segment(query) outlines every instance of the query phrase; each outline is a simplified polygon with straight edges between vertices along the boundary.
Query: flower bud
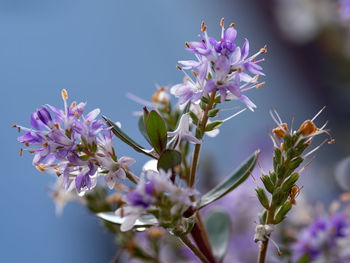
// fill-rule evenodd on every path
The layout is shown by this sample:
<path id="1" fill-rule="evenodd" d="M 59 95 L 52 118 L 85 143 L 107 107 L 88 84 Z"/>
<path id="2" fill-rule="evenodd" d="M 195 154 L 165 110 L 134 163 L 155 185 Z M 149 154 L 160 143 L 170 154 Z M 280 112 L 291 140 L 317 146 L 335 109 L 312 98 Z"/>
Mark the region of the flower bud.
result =
<path id="1" fill-rule="evenodd" d="M 304 135 L 310 135 L 316 132 L 317 130 L 317 128 L 314 123 L 310 120 L 305 120 L 307 121 L 304 121 L 302 125 L 301 125 L 299 129 L 299 133 L 303 134 Z"/>
<path id="2" fill-rule="evenodd" d="M 285 197 L 289 195 L 288 194 L 287 192 L 286 196 L 280 187 L 278 188 L 276 188 L 273 194 L 272 199 L 272 204 L 276 206 L 279 206 L 282 202 Z"/>
<path id="3" fill-rule="evenodd" d="M 254 189 L 256 190 L 258 198 L 260 202 L 264 208 L 269 209 L 269 200 L 263 188 L 258 188 Z"/>
<path id="4" fill-rule="evenodd" d="M 160 228 L 154 227 L 152 227 L 148 229 L 147 234 L 149 238 L 157 239 L 161 239 L 164 234 L 164 230 Z"/>
<path id="5" fill-rule="evenodd" d="M 282 123 L 281 125 L 271 131 L 277 136 L 278 139 L 283 139 L 285 136 L 287 132 L 288 134 L 288 128 L 286 123 Z"/>
<path id="6" fill-rule="evenodd" d="M 275 224 L 277 224 L 281 222 L 285 217 L 287 213 L 291 210 L 292 206 L 291 202 L 287 201 L 286 201 L 278 211 L 276 216 L 275 217 Z"/>
<path id="7" fill-rule="evenodd" d="M 291 191 L 290 190 L 298 179 L 299 179 L 299 174 L 297 173 L 292 174 L 283 184 L 282 187 L 282 191 L 287 192 Z"/>
<path id="8" fill-rule="evenodd" d="M 268 175 L 263 175 L 261 178 L 261 180 L 263 183 L 265 187 L 268 192 L 273 193 L 274 189 L 275 188 L 273 183 Z"/>

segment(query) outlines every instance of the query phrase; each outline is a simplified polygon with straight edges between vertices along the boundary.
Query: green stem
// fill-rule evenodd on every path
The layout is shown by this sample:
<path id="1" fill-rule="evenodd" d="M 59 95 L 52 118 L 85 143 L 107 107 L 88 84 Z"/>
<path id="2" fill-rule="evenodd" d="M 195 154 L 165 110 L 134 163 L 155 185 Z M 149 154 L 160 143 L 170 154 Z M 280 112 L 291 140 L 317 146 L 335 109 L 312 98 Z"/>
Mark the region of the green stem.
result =
<path id="1" fill-rule="evenodd" d="M 191 171 L 190 176 L 190 181 L 189 186 L 192 187 L 193 187 L 195 180 L 196 173 L 198 164 L 199 155 L 201 147 L 201 144 L 196 144 L 195 147 L 193 156 L 192 161 Z M 203 117 L 200 123 L 199 128 L 201 129 L 202 135 L 204 137 L 205 129 L 208 119 L 208 114 L 209 110 L 211 110 L 215 101 L 216 90 L 212 92 L 210 99 L 210 101 L 206 108 L 204 112 Z"/>
<path id="2" fill-rule="evenodd" d="M 269 236 L 268 238 L 264 238 L 266 239 L 261 243 L 260 248 L 258 260 L 258 263 L 265 263 L 268 245 L 269 241 Z M 269 208 L 267 216 L 266 224 L 274 224 L 274 219 L 276 208 L 277 207 L 272 204 L 272 200 Z M 281 183 L 282 185 L 283 180 L 278 179 L 277 182 L 276 187 L 280 187 Z"/>
<path id="3" fill-rule="evenodd" d="M 209 263 L 206 258 L 198 248 L 194 245 L 192 243 L 188 238 L 187 236 L 180 236 L 180 238 L 183 242 L 203 263 Z"/>

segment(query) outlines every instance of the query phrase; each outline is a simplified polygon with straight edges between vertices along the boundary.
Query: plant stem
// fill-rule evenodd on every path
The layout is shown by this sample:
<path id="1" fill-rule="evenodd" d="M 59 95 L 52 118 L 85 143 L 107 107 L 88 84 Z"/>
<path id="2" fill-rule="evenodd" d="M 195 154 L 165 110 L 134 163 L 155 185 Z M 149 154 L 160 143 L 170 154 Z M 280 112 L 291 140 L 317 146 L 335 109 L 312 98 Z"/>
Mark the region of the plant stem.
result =
<path id="1" fill-rule="evenodd" d="M 198 224 L 199 226 L 202 230 L 204 240 L 206 243 L 207 247 L 211 250 L 212 250 L 211 245 L 209 241 L 208 235 L 205 227 L 202 220 L 200 215 L 198 210 L 196 214 Z"/>
<path id="2" fill-rule="evenodd" d="M 259 254 L 258 263 L 265 263 L 266 256 L 268 244 L 269 242 L 269 238 L 265 238 L 265 239 L 260 245 L 260 250 Z M 268 210 L 267 220 L 266 224 L 273 224 L 273 221 L 276 208 L 274 206 L 270 206 L 270 207 Z"/>
<path id="3" fill-rule="evenodd" d="M 198 248 L 194 245 L 192 243 L 188 238 L 187 236 L 180 236 L 180 237 L 183 242 L 203 263 L 209 263 L 205 256 L 202 253 L 202 252 L 198 250 Z"/>
<path id="4" fill-rule="evenodd" d="M 268 238 L 264 238 L 266 239 L 260 244 L 260 248 L 258 260 L 258 263 L 265 263 L 265 262 L 267 251 L 269 240 L 269 236 Z M 269 206 L 267 217 L 266 224 L 274 224 L 274 219 L 276 208 L 277 207 L 273 205 L 271 200 L 270 208 Z M 283 181 L 283 180 L 278 179 L 276 185 L 276 187 L 280 187 Z"/>
<path id="5" fill-rule="evenodd" d="M 193 156 L 192 161 L 191 171 L 190 176 L 190 182 L 189 186 L 192 187 L 193 187 L 195 179 L 199 156 L 201 145 L 202 144 L 196 144 L 195 147 Z M 209 110 L 211 110 L 215 101 L 216 90 L 212 92 L 210 99 L 210 101 L 206 108 L 204 112 L 203 117 L 200 123 L 199 128 L 201 129 L 202 135 L 204 137 L 205 129 L 208 119 L 208 114 Z"/>

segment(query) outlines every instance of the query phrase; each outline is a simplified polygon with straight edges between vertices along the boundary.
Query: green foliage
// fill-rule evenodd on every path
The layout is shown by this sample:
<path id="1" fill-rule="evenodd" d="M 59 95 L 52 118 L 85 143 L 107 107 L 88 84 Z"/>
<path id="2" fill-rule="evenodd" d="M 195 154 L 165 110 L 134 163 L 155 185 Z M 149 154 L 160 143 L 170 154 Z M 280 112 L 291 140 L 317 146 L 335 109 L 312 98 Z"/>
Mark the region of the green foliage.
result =
<path id="1" fill-rule="evenodd" d="M 222 262 L 227 250 L 230 236 L 231 232 L 231 221 L 229 216 L 226 212 L 220 211 L 214 211 L 206 218 L 205 223 L 213 253 L 216 259 L 220 262 Z"/>
<path id="2" fill-rule="evenodd" d="M 206 125 L 205 130 L 206 132 L 214 130 L 216 128 L 217 128 L 222 125 L 223 121 L 217 121 L 219 120 L 215 121 L 214 121 Z"/>
<path id="3" fill-rule="evenodd" d="M 167 131 L 166 127 L 165 122 L 161 116 L 155 111 L 152 110 L 148 115 L 148 117 L 146 123 L 146 128 L 148 136 L 150 140 L 151 144 L 157 153 L 159 154 L 166 148 L 167 142 Z"/>
<path id="4" fill-rule="evenodd" d="M 181 164 L 181 153 L 175 150 L 168 150 L 170 149 L 166 150 L 160 155 L 157 166 L 158 170 L 161 169 L 165 170 L 166 171 L 175 167 Z"/>
<path id="5" fill-rule="evenodd" d="M 232 175 L 228 177 L 222 182 L 204 195 L 202 197 L 199 203 L 198 208 L 202 208 L 211 203 L 219 199 L 232 191 L 236 188 L 247 179 L 251 171 L 253 170 L 257 160 L 257 156 L 258 152 L 256 152 L 248 158 Z"/>
<path id="6" fill-rule="evenodd" d="M 135 151 L 142 153 L 146 155 L 155 159 L 159 158 L 158 157 L 158 156 L 154 151 L 145 149 L 145 148 L 136 142 L 131 138 L 124 132 L 113 122 L 107 118 L 108 117 L 103 116 L 104 119 L 109 126 L 112 127 L 112 132 L 121 140 L 125 143 L 132 147 Z"/>
<path id="7" fill-rule="evenodd" d="M 266 193 L 263 188 L 261 188 L 259 187 L 254 190 L 256 191 L 259 201 L 264 208 L 269 209 L 269 200 L 266 194 Z"/>

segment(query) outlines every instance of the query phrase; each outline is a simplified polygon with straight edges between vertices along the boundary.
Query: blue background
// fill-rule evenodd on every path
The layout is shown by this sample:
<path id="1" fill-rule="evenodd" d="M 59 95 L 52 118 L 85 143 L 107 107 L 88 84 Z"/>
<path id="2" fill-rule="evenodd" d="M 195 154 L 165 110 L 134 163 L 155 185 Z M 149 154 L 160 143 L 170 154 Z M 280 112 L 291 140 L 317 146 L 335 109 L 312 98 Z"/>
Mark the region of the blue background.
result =
<path id="1" fill-rule="evenodd" d="M 145 99 L 150 99 L 157 83 L 161 85 L 172 85 L 182 81 L 183 75 L 175 67 L 178 60 L 193 58 L 184 49 L 184 41 L 195 40 L 199 32 L 201 20 L 205 20 L 210 34 L 219 37 L 219 22 L 221 17 L 225 17 L 226 24 L 235 21 L 238 32 L 238 43 L 242 44 L 245 37 L 249 38 L 252 54 L 266 43 L 269 51 L 263 64 L 266 83 L 265 87 L 247 94 L 259 106 L 255 113 L 247 112 L 232 120 L 221 129 L 221 136 L 215 139 L 208 139 L 203 152 L 210 151 L 218 162 L 218 174 L 225 174 L 258 147 L 270 153 L 271 147 L 265 128 L 273 126 L 267 110 L 275 105 L 283 117 L 290 118 L 295 112 L 297 121 L 312 117 L 323 105 L 314 90 L 308 89 L 309 82 L 288 51 L 288 47 L 283 44 L 269 26 L 267 17 L 261 13 L 256 1 L 179 1 L 121 1 L 63 0 L 59 1 L 37 0 L 1 0 L 0 5 L 0 40 L 1 138 L 1 161 L 2 167 L 0 197 L 1 202 L 0 233 L 1 262 L 108 262 L 116 252 L 113 238 L 87 210 L 77 204 L 69 204 L 61 217 L 56 217 L 53 203 L 49 196 L 48 185 L 54 181 L 50 176 L 38 172 L 31 164 L 32 156 L 25 154 L 20 158 L 16 130 L 10 128 L 13 123 L 29 126 L 30 113 L 43 104 L 49 103 L 58 107 L 62 106 L 60 91 L 63 87 L 68 90 L 70 101 L 88 101 L 87 111 L 99 107 L 104 115 L 121 122 L 125 130 L 133 137 L 141 141 L 132 112 L 140 110 L 140 106 L 125 98 L 125 92 L 131 92 Z M 138 159 L 133 167 L 138 174 L 145 159 L 116 140 L 116 150 L 119 155 L 129 155 Z M 335 155 L 320 153 L 320 160 L 325 159 L 332 161 L 338 154 L 334 148 Z M 228 109 L 239 104 L 225 105 Z M 226 112 L 223 117 L 229 116 L 231 112 Z"/>

